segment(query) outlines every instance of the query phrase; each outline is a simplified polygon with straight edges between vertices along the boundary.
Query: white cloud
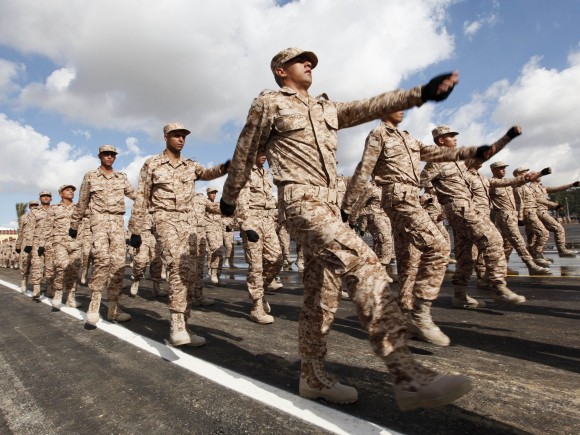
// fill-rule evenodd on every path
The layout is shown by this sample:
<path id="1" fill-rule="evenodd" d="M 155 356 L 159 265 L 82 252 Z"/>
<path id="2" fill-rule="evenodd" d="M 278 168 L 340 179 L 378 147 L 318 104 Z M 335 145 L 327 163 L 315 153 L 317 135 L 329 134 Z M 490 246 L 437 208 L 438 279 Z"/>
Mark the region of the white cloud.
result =
<path id="1" fill-rule="evenodd" d="M 8 97 L 19 90 L 19 86 L 15 83 L 15 79 L 26 70 L 25 66 L 22 64 L 17 64 L 13 62 L 8 61 L 4 59 L 0 59 L 0 98 L 4 99 Z"/>
<path id="2" fill-rule="evenodd" d="M 483 24 L 483 20 L 476 20 L 478 21 L 467 22 L 469 21 L 464 22 L 464 34 L 469 37 L 473 36 L 476 33 L 480 30 Z"/>
<path id="3" fill-rule="evenodd" d="M 173 1 L 169 3 L 137 0 L 86 2 L 59 0 L 43 3 L 20 0 L 4 0 L 0 6 L 0 42 L 23 52 L 47 57 L 59 67 L 43 82 L 28 83 L 20 95 L 21 108 L 35 107 L 96 128 L 112 128 L 123 132 L 144 131 L 157 138 L 159 127 L 169 120 L 180 120 L 192 130 L 194 137 L 210 140 L 219 139 L 226 124 L 243 122 L 251 100 L 263 87 L 276 87 L 268 67 L 272 55 L 286 46 L 299 46 L 313 50 L 321 56 L 312 93 L 328 92 L 332 98 L 341 100 L 364 97 L 395 87 L 403 78 L 451 55 L 454 47 L 453 38 L 444 27 L 444 12 L 452 0 L 429 0 L 406 2 L 394 0 L 293 2 L 280 6 L 273 0 L 223 0 L 212 2 Z"/>
<path id="4" fill-rule="evenodd" d="M 138 157 L 141 153 L 141 151 L 138 145 L 138 139 L 134 137 L 128 137 L 125 142 L 127 146 L 128 151 Z"/>
<path id="5" fill-rule="evenodd" d="M 84 139 L 90 140 L 92 137 L 91 131 L 87 130 L 78 129 L 74 129 L 70 131 L 76 136 L 80 136 L 86 138 Z"/>

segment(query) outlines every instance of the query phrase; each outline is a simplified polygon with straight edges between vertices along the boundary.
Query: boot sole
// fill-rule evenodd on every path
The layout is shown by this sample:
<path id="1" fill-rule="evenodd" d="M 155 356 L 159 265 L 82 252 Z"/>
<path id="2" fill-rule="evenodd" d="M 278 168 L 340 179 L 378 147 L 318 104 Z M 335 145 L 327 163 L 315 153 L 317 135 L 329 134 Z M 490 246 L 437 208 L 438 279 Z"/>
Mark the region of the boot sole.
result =
<path id="1" fill-rule="evenodd" d="M 448 342 L 440 342 L 428 339 L 428 338 L 424 336 L 414 332 L 409 332 L 409 336 L 430 344 L 436 345 L 442 347 L 446 347 L 450 346 L 450 341 Z"/>
<path id="2" fill-rule="evenodd" d="M 341 400 L 343 401 L 338 400 L 334 400 L 330 398 L 318 391 L 306 390 L 299 390 L 299 396 L 305 398 L 313 400 L 319 399 L 323 399 L 328 402 L 332 403 L 341 404 L 348 404 L 355 403 L 358 399 L 358 395 L 355 399 Z"/>
<path id="3" fill-rule="evenodd" d="M 456 388 L 441 396 L 434 398 L 428 398 L 430 399 L 416 397 L 400 398 L 395 398 L 397 404 L 401 411 L 408 411 L 420 408 L 424 408 L 426 409 L 440 407 L 453 402 L 461 397 L 471 390 L 473 386 L 470 380 L 467 380 Z"/>

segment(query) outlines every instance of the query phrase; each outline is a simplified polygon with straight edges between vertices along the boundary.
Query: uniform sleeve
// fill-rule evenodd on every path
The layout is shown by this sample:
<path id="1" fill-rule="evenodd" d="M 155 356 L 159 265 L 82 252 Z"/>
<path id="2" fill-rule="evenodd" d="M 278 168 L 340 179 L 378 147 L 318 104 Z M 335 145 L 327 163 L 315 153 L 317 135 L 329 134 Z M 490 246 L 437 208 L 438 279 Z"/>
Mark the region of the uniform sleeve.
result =
<path id="1" fill-rule="evenodd" d="M 137 192 L 130 183 L 128 179 L 125 174 L 125 185 L 124 192 L 125 196 L 129 198 L 134 201 L 135 201 L 137 194 Z"/>
<path id="2" fill-rule="evenodd" d="M 134 202 L 130 219 L 128 225 L 131 234 L 139 235 L 144 226 L 150 198 L 152 185 L 152 173 L 150 169 L 150 160 L 146 161 L 141 169 L 139 177 L 137 193 Z"/>
<path id="3" fill-rule="evenodd" d="M 545 187 L 547 193 L 553 193 L 567 190 L 573 187 L 573 183 L 555 187 Z"/>
<path id="4" fill-rule="evenodd" d="M 474 158 L 477 151 L 477 147 L 463 147 L 455 148 L 443 147 L 435 145 L 427 145 L 420 141 L 416 140 L 420 147 L 420 159 L 427 162 L 443 162 L 463 160 L 468 160 Z"/>
<path id="5" fill-rule="evenodd" d="M 357 199 L 355 203 L 352 206 L 350 214 L 351 216 L 351 220 L 356 220 L 363 209 L 367 204 L 369 199 L 372 194 L 372 190 L 368 188 L 368 182 L 366 187 L 362 193 Z"/>
<path id="6" fill-rule="evenodd" d="M 204 180 L 212 180 L 220 177 L 225 175 L 225 167 L 223 164 L 206 169 L 202 166 L 196 163 L 195 171 L 196 173 L 197 179 Z"/>
<path id="7" fill-rule="evenodd" d="M 221 214 L 219 203 L 210 201 L 206 199 L 205 212 L 209 214 L 217 215 Z"/>
<path id="8" fill-rule="evenodd" d="M 426 164 L 420 175 L 420 186 L 424 188 L 426 187 L 428 183 L 437 178 L 439 174 L 440 170 L 440 166 L 432 162 Z"/>
<path id="9" fill-rule="evenodd" d="M 258 97 L 253 103 L 251 107 L 244 127 L 238 139 L 233 157 L 228 170 L 228 176 L 225 182 L 222 197 L 227 204 L 235 204 L 240 192 L 245 185 L 249 178 L 258 150 L 263 149 L 268 140 L 272 129 L 273 123 L 272 117 L 269 113 L 268 107 L 263 97 Z"/>
<path id="10" fill-rule="evenodd" d="M 503 178 L 501 179 L 497 178 L 493 178 L 489 179 L 490 185 L 490 190 L 494 190 L 495 188 L 511 186 L 516 187 L 524 185 L 527 181 L 524 175 L 512 178 Z"/>
<path id="11" fill-rule="evenodd" d="M 523 185 L 520 185 L 513 190 L 515 202 L 516 204 L 516 209 L 518 213 L 518 220 L 523 220 L 524 218 L 524 196 L 525 194 Z"/>
<path id="12" fill-rule="evenodd" d="M 87 210 L 90 200 L 90 177 L 88 172 L 84 177 L 81 186 L 79 194 L 78 206 L 73 213 L 71 217 L 71 222 L 70 227 L 75 230 L 78 230 L 79 227 L 86 210 Z"/>
<path id="13" fill-rule="evenodd" d="M 25 214 L 20 217 L 20 218 L 17 238 L 15 246 L 16 249 L 21 249 L 24 237 L 25 230 L 28 222 L 29 214 Z"/>
<path id="14" fill-rule="evenodd" d="M 367 183 L 373 172 L 379 158 L 383 145 L 380 133 L 378 129 L 374 129 L 367 137 L 365 143 L 365 147 L 362 158 L 348 184 L 348 187 L 344 196 L 341 207 L 346 213 L 350 213 L 352 207 L 363 191 Z"/>
<path id="15" fill-rule="evenodd" d="M 250 183 L 248 182 L 241 190 L 238 197 L 236 204 L 236 212 L 242 221 L 248 218 L 246 214 L 249 208 L 250 196 Z"/>
<path id="16" fill-rule="evenodd" d="M 344 103 L 336 103 L 339 129 L 351 127 L 382 118 L 391 113 L 412 108 L 421 106 L 423 103 L 421 99 L 421 87 L 416 87 L 409 90 L 397 90 L 381 94 L 377 96 L 367 99 Z"/>

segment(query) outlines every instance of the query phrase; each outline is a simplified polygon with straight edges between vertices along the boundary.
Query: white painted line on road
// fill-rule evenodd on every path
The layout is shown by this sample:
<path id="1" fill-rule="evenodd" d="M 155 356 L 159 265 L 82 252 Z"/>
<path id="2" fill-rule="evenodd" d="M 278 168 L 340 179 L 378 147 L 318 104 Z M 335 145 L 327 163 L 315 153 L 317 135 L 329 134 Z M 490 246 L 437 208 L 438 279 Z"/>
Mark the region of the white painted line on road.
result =
<path id="1" fill-rule="evenodd" d="M 178 349 L 137 334 L 121 326 L 101 319 L 96 327 L 143 350 L 160 357 L 189 371 L 243 395 L 333 433 L 340 434 L 358 434 L 381 435 L 398 434 L 400 433 L 380 426 L 373 423 L 327 407 L 318 402 L 305 399 L 299 396 L 210 363 L 190 355 Z M 86 313 L 77 309 L 63 306 L 60 311 L 86 322 Z M 0 279 L 0 284 L 20 293 L 20 287 Z M 51 307 L 51 299 L 42 296 L 39 301 Z M 27 291 L 26 295 L 31 297 L 31 292 Z"/>

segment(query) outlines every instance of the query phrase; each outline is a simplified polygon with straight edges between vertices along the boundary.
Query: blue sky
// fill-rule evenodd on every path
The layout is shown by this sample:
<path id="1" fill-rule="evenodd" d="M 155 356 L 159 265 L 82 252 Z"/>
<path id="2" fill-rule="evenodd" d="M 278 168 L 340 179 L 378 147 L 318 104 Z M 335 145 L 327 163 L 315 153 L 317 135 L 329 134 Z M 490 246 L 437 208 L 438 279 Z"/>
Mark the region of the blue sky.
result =
<path id="1" fill-rule="evenodd" d="M 177 119 L 192 129 L 184 154 L 207 166 L 230 158 L 252 99 L 264 88 L 276 88 L 268 67 L 270 58 L 283 47 L 298 46 L 315 51 L 321 60 L 314 72 L 313 95 L 326 92 L 331 98 L 342 101 L 366 97 L 397 87 L 408 88 L 425 82 L 434 75 L 458 68 L 461 82 L 447 102 L 409 111 L 403 126 L 416 137 L 430 143 L 430 129 L 439 124 L 450 124 L 460 132 L 460 146 L 492 142 L 514 123 L 522 124 L 525 133 L 498 156 L 514 167 L 527 164 L 534 168 L 553 166 L 554 174 L 544 182 L 549 186 L 579 179 L 578 158 L 580 132 L 577 111 L 580 106 L 580 1 L 556 0 L 548 4 L 536 0 L 476 1 L 325 0 L 277 3 L 271 0 L 192 2 L 186 0 L 160 1 L 124 0 L 35 2 L 31 0 L 3 0 L 0 4 L 0 149 L 4 158 L 0 163 L 0 227 L 15 226 L 14 203 L 34 199 L 40 190 L 51 189 L 57 202 L 56 188 L 65 182 L 79 185 L 85 172 L 97 166 L 96 150 L 102 143 L 114 144 L 121 152 L 115 166 L 126 172 L 134 184 L 144 158 L 163 150 L 162 125 Z M 350 174 L 360 157 L 367 132 L 376 124 L 372 123 L 341 133 L 338 156 L 342 173 Z M 221 189 L 224 179 L 212 183 Z"/>

